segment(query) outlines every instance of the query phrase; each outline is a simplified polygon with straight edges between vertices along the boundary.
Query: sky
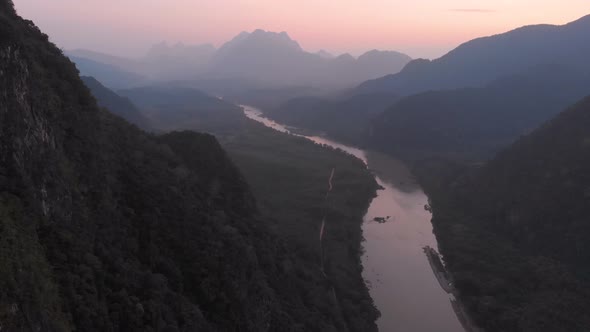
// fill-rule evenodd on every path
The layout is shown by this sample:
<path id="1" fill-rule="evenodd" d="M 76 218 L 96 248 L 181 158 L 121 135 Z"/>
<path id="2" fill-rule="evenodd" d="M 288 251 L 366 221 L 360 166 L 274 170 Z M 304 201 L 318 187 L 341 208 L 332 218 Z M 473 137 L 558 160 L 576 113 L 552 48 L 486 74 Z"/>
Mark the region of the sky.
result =
<path id="1" fill-rule="evenodd" d="M 137 57 L 145 53 L 151 45 L 162 42 L 193 44 L 210 43 L 218 47 L 242 31 L 261 29 L 278 32 L 285 31 L 305 49 L 313 52 L 324 49 L 334 54 L 349 53 L 356 55 L 374 49 L 401 51 L 415 58 L 437 58 L 462 43 L 474 38 L 500 33 L 525 25 L 545 23 L 552 24 L 564 24 L 590 14 L 590 0 L 13 0 L 20 15 L 35 22 L 63 50 L 82 48 L 118 55 Z"/>

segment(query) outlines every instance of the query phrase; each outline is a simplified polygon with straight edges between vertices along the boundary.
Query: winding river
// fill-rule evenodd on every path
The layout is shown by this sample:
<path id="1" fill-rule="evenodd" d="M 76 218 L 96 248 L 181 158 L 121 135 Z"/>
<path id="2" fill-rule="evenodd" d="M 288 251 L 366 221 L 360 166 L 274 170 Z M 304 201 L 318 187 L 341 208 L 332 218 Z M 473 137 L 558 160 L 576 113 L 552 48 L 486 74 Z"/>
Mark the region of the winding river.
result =
<path id="1" fill-rule="evenodd" d="M 376 306 L 382 314 L 377 322 L 380 332 L 460 332 L 464 331 L 451 305 L 451 296 L 442 289 L 435 276 L 422 247 L 429 246 L 436 249 L 437 245 L 430 220 L 432 215 L 424 208 L 428 198 L 414 180 L 408 169 L 399 161 L 389 156 L 348 146 L 323 137 L 299 135 L 319 144 L 324 144 L 341 149 L 362 160 L 375 175 L 377 183 L 385 189 L 377 191 L 377 196 L 372 201 L 365 217 L 362 229 L 365 240 L 362 244 L 364 251 L 362 258 L 363 276 Z M 253 107 L 242 105 L 245 115 L 249 118 L 281 132 L 291 133 L 287 127 L 263 117 L 261 111 Z"/>

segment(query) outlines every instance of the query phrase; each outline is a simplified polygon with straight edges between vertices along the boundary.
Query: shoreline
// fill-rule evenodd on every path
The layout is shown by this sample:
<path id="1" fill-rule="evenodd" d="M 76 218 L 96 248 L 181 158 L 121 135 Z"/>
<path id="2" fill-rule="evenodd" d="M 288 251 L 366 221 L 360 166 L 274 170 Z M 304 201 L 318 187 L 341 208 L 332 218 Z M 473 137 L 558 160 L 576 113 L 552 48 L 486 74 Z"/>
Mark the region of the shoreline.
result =
<path id="1" fill-rule="evenodd" d="M 435 276 L 441 287 L 445 292 L 451 295 L 450 301 L 453 309 L 459 321 L 466 332 L 484 332 L 484 330 L 480 328 L 475 324 L 458 298 L 458 292 L 452 283 L 452 279 L 448 271 L 442 262 L 440 255 L 436 250 L 429 246 L 425 246 L 423 249 Z"/>

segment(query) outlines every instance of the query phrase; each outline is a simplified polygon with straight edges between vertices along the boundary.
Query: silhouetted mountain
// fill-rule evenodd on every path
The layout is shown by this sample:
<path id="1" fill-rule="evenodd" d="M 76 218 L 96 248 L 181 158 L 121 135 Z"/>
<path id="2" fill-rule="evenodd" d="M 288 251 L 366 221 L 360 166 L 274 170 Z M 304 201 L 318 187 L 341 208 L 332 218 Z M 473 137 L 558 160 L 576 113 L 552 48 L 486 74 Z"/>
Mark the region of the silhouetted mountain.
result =
<path id="1" fill-rule="evenodd" d="M 74 60 L 81 58 L 108 65 L 146 77 L 153 81 L 188 80 L 216 80 L 221 81 L 226 79 L 245 81 L 265 88 L 281 86 L 350 87 L 367 80 L 398 72 L 412 59 L 405 54 L 387 51 L 370 51 L 356 59 L 349 54 L 334 57 L 326 52 L 310 53 L 302 49 L 297 42 L 291 39 L 286 32 L 279 33 L 256 30 L 251 33 L 243 32 L 223 45 L 217 51 L 211 44 L 193 45 L 159 43 L 153 46 L 144 57 L 130 59 L 87 50 L 73 50 L 66 53 Z M 89 67 L 83 74 L 98 78 L 99 70 Z"/>
<path id="2" fill-rule="evenodd" d="M 122 97 L 105 87 L 98 81 L 92 77 L 82 76 L 81 78 L 84 83 L 90 90 L 92 94 L 96 99 L 99 106 L 107 109 L 111 112 L 136 125 L 140 128 L 146 130 L 151 130 L 151 126 L 148 120 L 129 99 Z"/>
<path id="3" fill-rule="evenodd" d="M 181 43 L 170 45 L 163 42 L 152 46 L 145 56 L 134 59 L 110 55 L 104 53 L 81 49 L 66 51 L 67 55 L 75 62 L 79 60 L 98 62 L 103 66 L 108 65 L 123 71 L 131 72 L 141 76 L 146 77 L 153 81 L 179 80 L 182 79 L 193 79 L 205 71 L 210 62 L 212 57 L 215 52 L 215 48 L 210 44 L 196 45 L 185 45 Z M 100 73 L 100 67 L 96 68 L 88 68 L 88 72 L 83 72 L 83 74 L 94 76 Z M 128 86 L 120 86 L 123 88 Z"/>
<path id="4" fill-rule="evenodd" d="M 325 281 L 319 271 L 288 262 L 297 261 L 259 216 L 254 199 L 246 183 L 213 136 L 191 132 L 177 132 L 158 137 L 146 134 L 113 114 L 99 108 L 87 87 L 83 84 L 75 67 L 32 23 L 17 16 L 10 2 L 0 2 L 0 84 L 3 88 L 0 110 L 0 312 L 2 331 L 319 331 L 340 330 L 330 297 L 315 298 L 311 303 L 305 289 L 315 289 Z"/>
<path id="5" fill-rule="evenodd" d="M 439 156 L 476 158 L 487 157 L 500 148 L 504 147 L 558 113 L 562 109 L 590 92 L 590 74 L 564 66 L 551 65 L 534 67 L 525 72 L 499 79 L 482 88 L 469 88 L 453 90 L 427 92 L 404 98 L 374 120 L 368 132 L 370 145 L 392 153 L 411 158 Z"/>
<path id="6" fill-rule="evenodd" d="M 74 56 L 70 56 L 70 58 L 76 65 L 81 74 L 81 75 L 94 77 L 107 86 L 113 89 L 126 88 L 143 84 L 148 80 L 145 77 L 139 74 L 122 69 L 113 65 L 107 64 L 84 58 Z"/>
<path id="7" fill-rule="evenodd" d="M 364 56 L 358 61 L 348 54 L 333 58 L 320 54 L 309 53 L 303 50 L 296 41 L 292 40 L 285 32 L 278 33 L 256 30 L 251 33 L 243 32 L 222 46 L 217 52 L 208 71 L 209 75 L 219 78 L 236 78 L 257 80 L 267 83 L 284 85 L 331 86 L 348 86 L 372 77 L 378 77 L 386 73 L 394 73 L 398 71 L 411 59 L 406 55 L 395 52 L 383 52 L 376 56 L 374 51 Z"/>
<path id="8" fill-rule="evenodd" d="M 140 73 L 144 71 L 144 66 L 140 60 L 132 59 L 120 56 L 117 56 L 95 51 L 83 49 L 66 50 L 65 53 L 68 57 L 83 58 L 91 60 L 97 62 L 109 65 L 128 71 L 136 73 Z"/>
<path id="9" fill-rule="evenodd" d="M 376 94 L 356 95 L 343 100 L 332 100 L 325 97 L 315 97 L 311 96 L 294 98 L 273 109 L 267 109 L 265 115 L 282 123 L 301 128 L 324 133 L 331 137 L 350 143 L 361 143 L 365 129 L 369 126 L 372 119 L 396 102 L 399 98 L 395 95 L 374 93 Z"/>
<path id="10" fill-rule="evenodd" d="M 118 90 L 119 94 L 128 98 L 149 118 L 154 128 L 163 131 L 189 129 L 211 132 L 216 132 L 228 130 L 235 130 L 245 118 L 240 108 L 219 98 L 213 97 L 195 89 L 168 85 L 161 85 L 122 90 Z"/>
<path id="11" fill-rule="evenodd" d="M 334 55 L 322 49 L 322 50 L 319 51 L 315 53 L 323 58 L 325 58 L 330 59 L 335 57 Z"/>
<path id="12" fill-rule="evenodd" d="M 433 223 L 446 264 L 450 269 L 461 298 L 475 318 L 488 331 L 519 331 L 523 332 L 590 331 L 590 316 L 586 310 L 590 305 L 590 206 L 588 202 L 590 195 L 590 96 L 499 153 L 485 166 L 465 171 L 448 171 L 444 181 L 434 175 L 433 168 L 425 168 L 419 171 L 429 192 L 434 212 Z"/>
<path id="13" fill-rule="evenodd" d="M 399 73 L 363 83 L 357 89 L 357 93 L 378 92 L 384 91 L 405 95 L 433 90 L 467 87 L 479 87 L 497 78 L 522 71 L 531 66 L 549 64 L 561 64 L 584 70 L 590 70 L 590 44 L 587 37 L 590 32 L 590 15 L 562 26 L 544 25 L 527 26 L 502 34 L 476 39 L 463 44 L 439 59 L 431 61 L 421 59 L 412 61 Z"/>

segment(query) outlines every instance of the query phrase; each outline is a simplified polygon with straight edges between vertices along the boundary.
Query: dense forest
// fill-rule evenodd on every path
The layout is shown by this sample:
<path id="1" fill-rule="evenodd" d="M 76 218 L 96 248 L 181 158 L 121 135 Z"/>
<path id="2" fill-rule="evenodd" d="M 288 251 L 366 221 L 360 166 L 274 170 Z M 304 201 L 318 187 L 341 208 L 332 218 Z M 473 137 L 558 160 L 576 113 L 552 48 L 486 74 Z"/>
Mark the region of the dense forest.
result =
<path id="1" fill-rule="evenodd" d="M 183 128 L 209 131 L 215 135 L 242 172 L 257 198 L 262 216 L 293 255 L 289 260 L 284 262 L 285 268 L 313 282 L 293 284 L 292 287 L 302 293 L 306 302 L 336 317 L 338 330 L 371 331 L 376 329 L 374 322 L 378 316 L 361 276 L 360 250 L 362 218 L 377 187 L 373 177 L 361 161 L 343 152 L 315 144 L 303 138 L 280 133 L 247 119 L 242 112 L 235 112 L 235 106 L 218 99 L 196 93 L 190 97 L 186 88 L 150 87 L 123 91 L 144 107 L 139 111 L 159 115 L 151 119 L 154 129 L 160 131 Z M 320 272 L 320 249 L 318 237 L 321 220 L 326 213 L 329 224 L 324 242 L 327 280 Z M 327 207 L 325 200 L 328 178 L 332 168 L 336 169 L 333 181 L 335 188 Z M 206 117 L 204 113 L 215 111 L 221 113 L 216 117 Z M 204 100 L 210 100 L 215 107 L 208 111 Z M 332 300 L 331 287 L 335 289 L 338 298 Z M 162 99 L 156 97 L 160 91 L 168 91 Z M 136 93 L 136 91 L 159 91 L 153 94 Z M 187 98 L 173 98 L 172 95 L 183 95 Z M 217 121 L 221 116 L 228 121 Z"/>
<path id="2" fill-rule="evenodd" d="M 258 123 L 249 121 L 234 135 L 218 136 L 221 143 L 251 185 L 263 214 L 274 221 L 274 227 L 279 235 L 300 259 L 297 265 L 313 267 L 307 273 L 316 271 L 319 266 L 321 249 L 318 238 L 322 219 L 325 214 L 327 223 L 323 244 L 326 275 L 330 285 L 334 287 L 336 297 L 334 307 L 322 309 L 340 312 L 350 331 L 376 331 L 375 321 L 378 316 L 361 275 L 361 222 L 377 187 L 375 180 L 361 161 L 343 152 L 315 144 L 306 139 L 277 132 Z M 320 286 L 303 291 L 314 301 L 320 304 L 326 294 Z M 331 169 L 334 169 L 333 188 L 327 201 L 325 200 Z"/>
<path id="3" fill-rule="evenodd" d="M 175 132 L 160 136 L 150 135 L 99 107 L 73 65 L 33 23 L 17 16 L 10 1 L 0 3 L 0 86 L 5 87 L 0 98 L 0 319 L 2 330 L 71 331 L 341 331 L 349 329 L 341 314 L 328 309 L 331 299 L 315 292 L 312 299 L 301 290 L 309 289 L 329 291 L 329 286 L 316 268 L 289 263 L 298 260 L 272 228 L 272 223 L 260 213 L 247 183 L 213 136 L 191 132 Z M 364 323 L 370 331 L 372 313 Z"/>
<path id="4" fill-rule="evenodd" d="M 484 166 L 467 166 L 440 160 L 432 160 L 420 163 L 416 169 L 430 197 L 434 213 L 433 223 L 446 264 L 451 270 L 462 300 L 479 324 L 490 331 L 590 331 L 590 317 L 587 310 L 590 306 L 590 271 L 588 265 L 590 254 L 589 198 L 590 180 L 588 173 L 590 166 L 590 96 L 565 111 L 530 134 L 520 139 Z"/>

